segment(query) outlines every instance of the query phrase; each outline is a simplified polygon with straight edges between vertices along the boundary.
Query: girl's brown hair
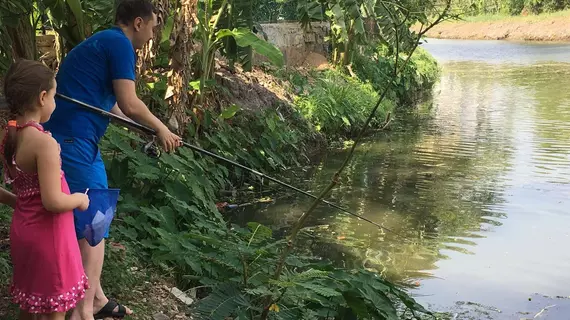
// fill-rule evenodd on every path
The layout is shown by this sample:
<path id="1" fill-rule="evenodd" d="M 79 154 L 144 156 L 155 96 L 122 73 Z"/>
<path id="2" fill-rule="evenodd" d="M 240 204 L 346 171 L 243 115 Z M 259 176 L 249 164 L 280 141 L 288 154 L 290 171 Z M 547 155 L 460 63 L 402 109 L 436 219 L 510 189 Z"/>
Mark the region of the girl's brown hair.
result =
<path id="1" fill-rule="evenodd" d="M 53 88 L 55 75 L 47 66 L 37 61 L 21 59 L 13 63 L 8 70 L 4 79 L 4 95 L 10 111 L 11 117 L 22 116 L 29 111 L 33 111 L 37 104 L 40 93 L 44 91 L 48 91 Z M 8 165 L 12 165 L 12 161 L 16 151 L 17 136 L 17 128 L 9 125 L 8 130 L 6 134 L 4 148 L 4 157 Z"/>

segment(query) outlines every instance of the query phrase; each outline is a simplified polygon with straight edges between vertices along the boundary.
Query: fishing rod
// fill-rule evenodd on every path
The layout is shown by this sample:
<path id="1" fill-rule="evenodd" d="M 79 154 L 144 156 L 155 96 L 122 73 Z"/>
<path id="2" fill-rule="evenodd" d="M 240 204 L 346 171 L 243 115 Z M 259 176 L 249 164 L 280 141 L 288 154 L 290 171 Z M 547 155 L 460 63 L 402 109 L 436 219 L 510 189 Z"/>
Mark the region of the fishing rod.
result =
<path id="1" fill-rule="evenodd" d="M 184 141 L 182 141 L 182 145 L 191 149 L 197 152 L 227 163 L 234 166 L 249 172 L 253 174 L 305 195 L 314 199 L 318 199 L 318 197 L 306 191 L 300 189 L 277 179 L 260 172 L 214 153 L 201 148 Z M 149 135 L 156 136 L 156 131 L 151 128 L 101 109 L 80 101 L 59 93 L 56 93 L 57 96 L 65 100 L 76 104 L 86 109 L 116 121 L 127 126 L 141 131 Z M 393 233 L 398 234 L 392 230 L 377 223 L 367 218 L 363 217 L 327 200 L 321 199 L 320 201 L 347 214 L 372 224 L 380 228 Z"/>

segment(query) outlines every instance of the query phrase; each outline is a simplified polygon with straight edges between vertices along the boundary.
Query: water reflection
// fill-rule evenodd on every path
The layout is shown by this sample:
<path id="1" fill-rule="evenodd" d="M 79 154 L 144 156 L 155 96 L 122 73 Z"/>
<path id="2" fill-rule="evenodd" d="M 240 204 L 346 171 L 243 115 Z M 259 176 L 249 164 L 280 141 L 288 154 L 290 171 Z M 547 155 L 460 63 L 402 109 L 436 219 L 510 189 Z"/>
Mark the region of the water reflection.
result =
<path id="1" fill-rule="evenodd" d="M 349 266 L 361 265 L 376 270 L 391 279 L 415 287 L 420 301 L 441 309 L 455 309 L 489 306 L 484 313 L 493 319 L 519 319 L 521 310 L 531 313 L 540 306 L 527 300 L 534 293 L 568 296 L 570 253 L 562 248 L 570 235 L 570 220 L 565 203 L 570 193 L 570 91 L 566 85 L 570 80 L 570 64 L 548 60 L 562 60 L 560 53 L 570 47 L 561 45 L 543 46 L 502 43 L 496 46 L 483 41 L 477 51 L 477 44 L 470 42 L 461 50 L 462 42 L 442 41 L 428 47 L 443 61 L 444 72 L 435 93 L 433 107 L 424 111 L 432 117 L 419 131 L 377 136 L 362 147 L 342 177 L 340 186 L 332 192 L 331 199 L 397 232 L 402 237 L 383 231 L 324 206 L 320 208 L 312 221 L 310 231 L 319 236 L 314 245 L 315 250 Z M 289 227 L 309 204 L 308 199 L 301 198 L 285 200 L 256 212 L 256 218 L 281 227 Z M 345 156 L 343 152 L 327 157 L 317 169 L 308 188 L 318 190 L 326 184 Z M 481 50 L 491 50 L 489 61 L 481 61 Z"/>

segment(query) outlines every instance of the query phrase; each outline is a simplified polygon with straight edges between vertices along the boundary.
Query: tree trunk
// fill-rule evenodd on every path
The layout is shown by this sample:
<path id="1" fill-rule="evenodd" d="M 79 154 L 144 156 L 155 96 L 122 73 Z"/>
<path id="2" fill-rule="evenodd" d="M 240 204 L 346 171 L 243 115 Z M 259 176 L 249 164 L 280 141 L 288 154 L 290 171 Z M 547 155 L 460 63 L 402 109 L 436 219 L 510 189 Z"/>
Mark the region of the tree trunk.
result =
<path id="1" fill-rule="evenodd" d="M 185 128 L 185 124 L 190 121 L 187 110 L 192 108 L 193 98 L 189 93 L 188 87 L 192 76 L 192 62 L 191 58 L 193 53 L 192 32 L 195 22 L 193 15 L 197 12 L 198 0 L 182 0 L 180 11 L 175 23 L 175 27 L 171 39 L 175 40 L 170 52 L 170 57 L 172 61 L 173 74 L 169 79 L 169 84 L 173 89 L 173 94 L 172 98 L 169 102 L 170 108 L 170 119 L 180 123 L 180 132 Z"/>
<path id="2" fill-rule="evenodd" d="M 12 45 L 12 51 L 13 59 L 17 59 L 20 58 L 32 60 L 37 60 L 36 40 L 34 27 L 31 24 L 29 15 L 23 15 L 19 20 L 17 25 L 14 27 L 6 26 L 7 33 L 10 38 Z"/>

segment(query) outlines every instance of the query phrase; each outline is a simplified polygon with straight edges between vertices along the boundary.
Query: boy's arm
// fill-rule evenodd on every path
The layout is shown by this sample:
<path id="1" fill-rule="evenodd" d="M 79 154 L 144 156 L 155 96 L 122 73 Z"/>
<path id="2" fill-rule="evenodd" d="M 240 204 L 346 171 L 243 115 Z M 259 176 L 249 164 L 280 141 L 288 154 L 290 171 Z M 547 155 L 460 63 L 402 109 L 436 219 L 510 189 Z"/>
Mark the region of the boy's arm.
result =
<path id="1" fill-rule="evenodd" d="M 128 117 L 135 121 L 150 127 L 156 131 L 157 135 L 160 140 L 163 147 L 168 153 L 181 145 L 181 138 L 170 131 L 157 117 L 153 115 L 145 104 L 137 97 L 134 81 L 125 79 L 118 79 L 113 81 L 114 91 L 117 99 L 117 103 L 121 111 Z"/>
<path id="2" fill-rule="evenodd" d="M 120 117 L 127 119 L 129 119 L 121 110 L 118 106 L 117 102 L 113 107 L 110 112 Z"/>
<path id="3" fill-rule="evenodd" d="M 114 93 L 116 98 L 118 107 L 128 118 L 154 129 L 164 149 L 168 152 L 172 151 L 177 147 L 181 146 L 181 138 L 171 132 L 158 118 L 153 115 L 145 104 L 137 96 L 135 84 L 135 74 L 136 56 L 131 42 L 126 38 L 115 38 L 104 43 L 107 49 L 107 55 Z"/>
<path id="4" fill-rule="evenodd" d="M 16 204 L 16 199 L 17 199 L 16 195 L 3 188 L 0 188 L 0 203 L 6 204 L 7 205 L 13 208 L 15 208 Z"/>

